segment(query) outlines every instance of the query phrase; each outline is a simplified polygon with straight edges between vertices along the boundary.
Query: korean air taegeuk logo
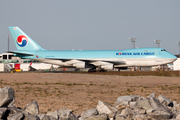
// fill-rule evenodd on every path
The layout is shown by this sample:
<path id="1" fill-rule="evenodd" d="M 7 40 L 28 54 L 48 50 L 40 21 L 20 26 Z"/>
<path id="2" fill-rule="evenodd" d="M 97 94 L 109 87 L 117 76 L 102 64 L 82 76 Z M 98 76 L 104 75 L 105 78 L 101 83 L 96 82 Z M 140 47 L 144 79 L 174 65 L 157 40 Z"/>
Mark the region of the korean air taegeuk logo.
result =
<path id="1" fill-rule="evenodd" d="M 20 35 L 17 37 L 17 41 L 16 42 L 19 47 L 24 47 L 28 44 L 28 40 L 26 36 L 24 35 Z"/>

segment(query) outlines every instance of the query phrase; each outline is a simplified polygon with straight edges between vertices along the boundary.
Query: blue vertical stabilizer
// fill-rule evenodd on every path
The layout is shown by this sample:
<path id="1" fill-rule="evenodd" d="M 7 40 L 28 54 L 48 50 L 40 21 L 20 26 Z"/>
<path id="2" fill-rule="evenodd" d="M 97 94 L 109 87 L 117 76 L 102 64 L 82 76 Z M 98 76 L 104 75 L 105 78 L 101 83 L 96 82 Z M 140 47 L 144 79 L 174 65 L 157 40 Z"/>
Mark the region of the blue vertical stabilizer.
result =
<path id="1" fill-rule="evenodd" d="M 13 27 L 9 27 L 11 34 L 14 40 L 15 44 L 17 48 L 17 50 L 45 50 L 32 39 L 19 28 L 15 26 Z"/>

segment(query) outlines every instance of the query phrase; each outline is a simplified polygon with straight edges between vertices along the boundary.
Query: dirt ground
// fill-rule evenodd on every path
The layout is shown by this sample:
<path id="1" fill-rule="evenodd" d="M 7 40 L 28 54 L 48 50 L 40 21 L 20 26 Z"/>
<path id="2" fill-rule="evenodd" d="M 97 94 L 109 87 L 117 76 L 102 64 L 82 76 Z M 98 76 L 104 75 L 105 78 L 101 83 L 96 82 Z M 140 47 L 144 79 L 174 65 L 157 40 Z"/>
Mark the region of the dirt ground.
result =
<path id="1" fill-rule="evenodd" d="M 15 92 L 16 100 L 15 104 L 17 108 L 18 107 L 24 108 L 27 104 L 33 101 L 37 101 L 40 109 L 40 113 L 45 113 L 49 111 L 54 111 L 64 107 L 71 109 L 76 114 L 80 114 L 84 111 L 90 109 L 95 108 L 99 100 L 110 103 L 110 104 L 114 104 L 119 96 L 130 95 L 138 95 L 146 97 L 153 92 L 155 92 L 156 96 L 163 95 L 170 99 L 179 103 L 180 101 L 180 77 L 168 77 L 146 76 L 131 76 L 109 75 L 98 75 L 88 74 L 66 73 L 0 73 L 0 87 L 2 88 L 6 86 L 13 88 Z"/>

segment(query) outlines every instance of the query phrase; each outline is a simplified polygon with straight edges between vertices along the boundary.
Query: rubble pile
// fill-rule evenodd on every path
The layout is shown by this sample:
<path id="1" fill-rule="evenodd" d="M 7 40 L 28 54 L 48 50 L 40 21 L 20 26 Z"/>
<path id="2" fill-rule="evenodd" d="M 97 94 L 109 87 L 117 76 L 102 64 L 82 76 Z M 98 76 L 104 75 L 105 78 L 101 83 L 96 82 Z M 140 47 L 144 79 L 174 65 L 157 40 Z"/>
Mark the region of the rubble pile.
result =
<path id="1" fill-rule="evenodd" d="M 38 103 L 34 101 L 30 103 L 23 109 L 19 107 L 14 106 L 13 104 L 15 101 L 15 96 L 13 88 L 5 87 L 0 89 L 0 119 L 3 120 L 180 120 L 180 104 L 176 103 L 175 101 L 173 102 L 164 96 L 162 95 L 156 98 L 155 93 L 153 93 L 145 98 L 138 95 L 122 96 L 118 97 L 117 100 L 114 105 L 101 101 L 99 101 L 96 108 L 85 111 L 80 115 L 77 116 L 73 114 L 71 109 L 66 108 L 62 108 L 56 111 L 52 112 L 47 112 L 47 114 L 39 114 L 39 108 Z"/>

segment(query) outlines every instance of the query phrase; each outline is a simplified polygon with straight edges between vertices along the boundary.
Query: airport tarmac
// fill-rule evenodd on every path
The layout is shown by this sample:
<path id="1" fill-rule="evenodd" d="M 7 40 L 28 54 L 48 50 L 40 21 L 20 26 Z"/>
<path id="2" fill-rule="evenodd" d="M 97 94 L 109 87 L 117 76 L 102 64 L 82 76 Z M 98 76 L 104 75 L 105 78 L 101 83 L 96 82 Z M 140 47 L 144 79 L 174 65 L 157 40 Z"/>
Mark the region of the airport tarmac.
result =
<path id="1" fill-rule="evenodd" d="M 40 113 L 45 113 L 49 111 L 53 111 L 58 110 L 63 107 L 69 108 L 76 114 L 80 114 L 84 111 L 90 109 L 95 108 L 99 100 L 110 103 L 110 104 L 114 104 L 119 96 L 130 95 L 138 95 L 146 97 L 153 92 L 155 92 L 156 96 L 163 95 L 173 101 L 180 102 L 180 77 L 169 77 L 147 76 L 131 76 L 109 75 L 99 75 L 87 74 L 65 73 L 0 73 L 0 87 L 2 88 L 6 86 L 13 88 L 15 92 L 16 100 L 15 105 L 18 107 L 24 108 L 27 104 L 33 101 L 37 101 L 40 109 Z"/>

